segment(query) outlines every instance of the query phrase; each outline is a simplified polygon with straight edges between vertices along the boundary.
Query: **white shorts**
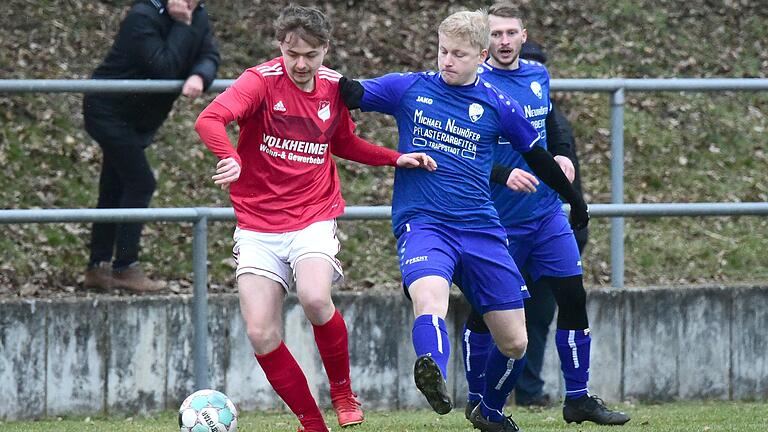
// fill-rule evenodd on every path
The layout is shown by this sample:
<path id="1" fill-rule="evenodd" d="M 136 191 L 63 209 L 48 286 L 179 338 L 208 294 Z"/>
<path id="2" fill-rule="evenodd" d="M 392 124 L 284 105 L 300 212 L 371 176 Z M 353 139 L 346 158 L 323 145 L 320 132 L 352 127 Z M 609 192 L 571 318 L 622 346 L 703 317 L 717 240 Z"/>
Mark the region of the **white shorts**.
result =
<path id="1" fill-rule="evenodd" d="M 322 258 L 329 262 L 334 270 L 333 283 L 339 282 L 344 278 L 340 263 L 335 257 L 340 249 L 340 244 L 336 234 L 336 221 L 333 219 L 314 223 L 301 230 L 283 233 L 267 233 L 252 231 L 236 228 L 234 234 L 234 242 L 233 255 L 237 265 L 236 276 L 248 273 L 263 276 L 279 283 L 288 291 L 295 291 L 295 267 L 297 262 L 306 258 Z"/>

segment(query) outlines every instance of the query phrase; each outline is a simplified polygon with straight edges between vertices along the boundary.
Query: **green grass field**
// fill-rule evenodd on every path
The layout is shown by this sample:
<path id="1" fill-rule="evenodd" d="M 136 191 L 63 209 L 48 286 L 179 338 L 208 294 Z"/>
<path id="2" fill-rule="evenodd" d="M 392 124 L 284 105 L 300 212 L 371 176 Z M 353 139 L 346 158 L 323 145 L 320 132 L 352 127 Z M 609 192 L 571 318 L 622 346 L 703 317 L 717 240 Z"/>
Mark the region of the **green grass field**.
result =
<path id="1" fill-rule="evenodd" d="M 524 431 L 582 431 L 605 430 L 628 432 L 753 432 L 768 430 L 768 403 L 726 402 L 686 402 L 655 405 L 628 405 L 618 407 L 634 417 L 629 423 L 621 427 L 609 428 L 585 423 L 581 425 L 563 423 L 559 408 L 533 411 L 525 409 L 514 409 L 514 418 Z M 0 429 L 4 431 L 87 431 L 142 432 L 176 430 L 176 412 L 166 412 L 152 417 L 73 418 L 23 422 L 0 422 Z M 472 431 L 471 425 L 464 419 L 462 410 L 458 409 L 447 416 L 439 416 L 430 411 L 371 412 L 367 414 L 367 421 L 362 425 L 346 430 L 352 432 L 387 432 Z M 243 413 L 239 419 L 238 430 L 260 432 L 295 431 L 299 424 L 292 416 L 280 413 L 252 413 Z M 326 413 L 327 422 L 336 422 L 332 413 Z M 336 432 L 341 429 L 333 423 L 330 428 Z"/>

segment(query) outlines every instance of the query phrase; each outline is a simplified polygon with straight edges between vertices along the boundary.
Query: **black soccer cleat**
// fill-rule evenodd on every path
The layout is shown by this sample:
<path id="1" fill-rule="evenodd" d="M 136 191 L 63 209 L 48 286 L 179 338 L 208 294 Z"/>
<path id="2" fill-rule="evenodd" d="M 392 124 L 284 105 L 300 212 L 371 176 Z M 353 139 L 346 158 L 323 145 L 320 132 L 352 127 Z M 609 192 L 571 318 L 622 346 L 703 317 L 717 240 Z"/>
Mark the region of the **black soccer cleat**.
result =
<path id="1" fill-rule="evenodd" d="M 470 418 L 471 414 L 475 407 L 479 405 L 481 401 L 479 400 L 476 401 L 468 400 L 465 409 L 465 417 L 468 421 Z"/>
<path id="2" fill-rule="evenodd" d="M 434 411 L 442 415 L 449 413 L 453 407 L 452 401 L 447 391 L 445 380 L 437 363 L 429 356 L 421 356 L 416 361 L 414 367 L 414 375 L 415 383 L 417 387 L 425 397 Z"/>
<path id="3" fill-rule="evenodd" d="M 566 399 L 563 408 L 563 418 L 568 423 L 576 422 L 580 424 L 584 421 L 590 421 L 600 425 L 623 425 L 631 419 L 628 415 L 622 412 L 612 410 L 605 405 L 604 401 L 596 396 L 585 395 L 575 399 Z"/>
<path id="4" fill-rule="evenodd" d="M 499 422 L 493 422 L 483 416 L 482 413 L 481 406 L 478 404 L 471 413 L 469 419 L 475 429 L 485 432 L 517 432 L 522 431 L 510 416 L 505 417 Z"/>

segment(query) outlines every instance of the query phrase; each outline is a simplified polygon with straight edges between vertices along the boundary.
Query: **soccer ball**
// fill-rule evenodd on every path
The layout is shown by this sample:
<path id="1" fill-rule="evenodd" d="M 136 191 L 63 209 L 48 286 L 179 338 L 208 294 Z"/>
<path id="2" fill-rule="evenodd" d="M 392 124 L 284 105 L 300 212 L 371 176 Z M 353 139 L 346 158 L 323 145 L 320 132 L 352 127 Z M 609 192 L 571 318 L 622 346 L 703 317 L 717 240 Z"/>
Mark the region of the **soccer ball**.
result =
<path id="1" fill-rule="evenodd" d="M 179 424 L 181 432 L 232 432 L 236 431 L 237 425 L 237 412 L 236 408 L 230 399 L 224 394 L 218 391 L 210 389 L 206 389 L 197 391 L 188 396 L 182 403 L 179 410 Z"/>

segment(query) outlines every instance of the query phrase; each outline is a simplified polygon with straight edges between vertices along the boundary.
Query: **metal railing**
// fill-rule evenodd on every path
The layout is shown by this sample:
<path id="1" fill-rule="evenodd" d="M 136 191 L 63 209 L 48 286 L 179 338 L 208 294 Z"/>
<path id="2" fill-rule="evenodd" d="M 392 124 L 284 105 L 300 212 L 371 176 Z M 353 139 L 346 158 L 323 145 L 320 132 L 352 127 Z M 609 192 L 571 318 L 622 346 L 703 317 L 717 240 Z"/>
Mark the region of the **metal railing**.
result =
<path id="1" fill-rule="evenodd" d="M 768 203 L 632 204 L 624 205 L 624 115 L 625 91 L 645 91 L 649 92 L 672 91 L 768 91 L 768 79 L 759 78 L 741 79 L 553 79 L 550 86 L 553 91 L 588 92 L 610 92 L 611 120 L 611 204 L 590 204 L 591 215 L 595 217 L 611 217 L 611 286 L 624 287 L 624 217 L 667 216 L 768 215 Z M 235 220 L 232 209 L 214 208 L 180 208 L 176 209 L 100 209 L 24 210 L 0 210 L 0 223 L 96 222 L 183 221 L 194 223 L 193 260 L 195 297 L 193 305 L 195 338 L 194 351 L 196 388 L 203 388 L 208 386 L 207 357 L 207 222 L 217 220 Z M 0 81 L 0 93 L 24 93 L 33 92 L 56 93 L 66 92 L 85 93 L 173 93 L 181 91 L 183 80 L 40 80 L 8 79 Z M 343 219 L 387 219 L 391 211 L 391 207 L 348 207 Z M 214 82 L 209 91 L 222 91 L 235 81 L 219 79 Z"/>
<path id="2" fill-rule="evenodd" d="M 690 91 L 694 92 L 717 91 L 768 91 L 768 78 L 687 78 L 658 79 L 631 79 L 615 78 L 611 79 L 551 79 L 551 87 L 552 91 L 577 92 L 610 92 L 611 120 L 610 138 L 611 144 L 611 204 L 624 204 L 624 108 L 626 91 L 660 92 L 667 91 Z M 128 92 L 155 93 L 180 92 L 183 84 L 181 80 L 43 80 L 9 79 L 0 81 L 0 92 L 11 93 L 37 92 L 120 93 Z M 611 222 L 610 246 L 611 286 L 624 287 L 624 221 L 622 217 L 612 217 Z M 233 83 L 233 79 L 220 79 L 214 81 L 209 91 L 220 92 Z"/>
<path id="3" fill-rule="evenodd" d="M 209 388 L 208 331 L 207 269 L 208 251 L 208 221 L 235 221 L 233 208 L 202 208 L 98 209 L 48 209 L 0 210 L 0 224 L 39 223 L 136 222 L 150 222 L 169 221 L 193 223 L 193 303 L 192 307 L 193 335 L 193 372 L 196 389 Z M 694 203 L 688 204 L 671 203 L 667 204 L 595 204 L 590 206 L 590 214 L 594 217 L 613 217 L 622 216 L 637 217 L 684 216 L 763 215 L 768 215 L 768 203 Z M 349 206 L 339 219 L 345 220 L 376 219 L 389 219 L 391 215 L 391 206 L 366 207 L 362 206 Z"/>

